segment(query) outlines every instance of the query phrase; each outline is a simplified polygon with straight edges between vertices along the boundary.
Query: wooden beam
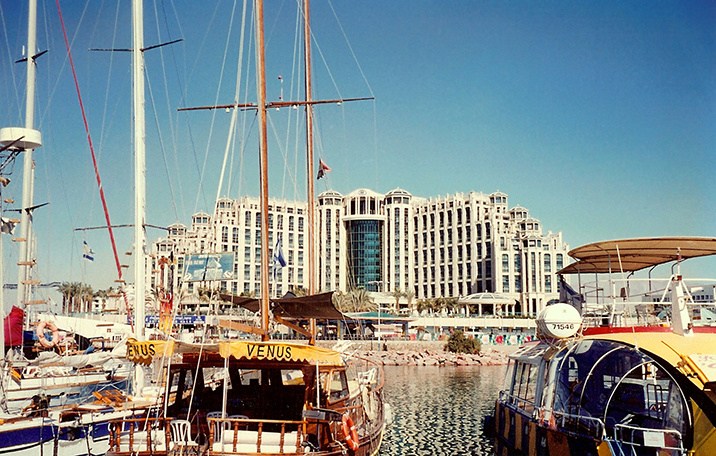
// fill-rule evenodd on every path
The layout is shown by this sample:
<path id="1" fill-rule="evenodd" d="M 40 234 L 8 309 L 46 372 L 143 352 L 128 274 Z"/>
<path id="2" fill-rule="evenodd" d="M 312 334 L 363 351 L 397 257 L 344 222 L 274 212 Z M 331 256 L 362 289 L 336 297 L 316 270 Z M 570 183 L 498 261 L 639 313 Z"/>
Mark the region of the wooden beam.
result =
<path id="1" fill-rule="evenodd" d="M 278 316 L 274 315 L 274 319 L 279 323 L 284 325 L 305 336 L 312 340 L 314 339 L 310 331 L 303 328 L 293 323 Z"/>
<path id="2" fill-rule="evenodd" d="M 235 330 L 245 332 L 262 336 L 266 333 L 260 328 L 231 320 L 220 319 L 219 322 L 219 327 L 227 329 Z"/>

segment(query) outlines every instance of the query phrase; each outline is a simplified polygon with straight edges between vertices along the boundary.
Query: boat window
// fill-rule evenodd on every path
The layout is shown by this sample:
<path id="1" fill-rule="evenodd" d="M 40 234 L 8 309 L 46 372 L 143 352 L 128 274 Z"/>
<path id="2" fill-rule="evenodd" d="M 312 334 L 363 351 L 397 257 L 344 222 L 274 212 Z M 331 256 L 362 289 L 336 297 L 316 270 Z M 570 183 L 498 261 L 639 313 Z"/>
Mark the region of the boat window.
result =
<path id="1" fill-rule="evenodd" d="M 220 388 L 223 388 L 223 382 L 225 378 L 228 381 L 227 388 L 231 390 L 231 381 L 224 368 L 218 367 L 204 367 L 202 372 L 204 380 L 204 386 L 214 391 Z"/>
<path id="2" fill-rule="evenodd" d="M 284 385 L 305 385 L 304 376 L 302 370 L 298 369 L 292 369 L 290 370 L 282 370 L 281 373 Z"/>
<path id="3" fill-rule="evenodd" d="M 329 403 L 347 398 L 349 394 L 347 378 L 344 370 L 334 370 L 330 372 L 328 379 L 328 390 L 329 398 L 328 396 Z"/>
<path id="4" fill-rule="evenodd" d="M 621 426 L 634 426 L 640 428 L 673 430 L 685 435 L 691 420 L 684 396 L 678 385 L 657 362 L 641 351 L 617 342 L 583 340 L 568 351 L 564 351 L 557 355 L 553 361 L 559 363 L 554 403 L 554 410 L 557 417 L 564 416 L 567 428 L 570 423 L 583 426 L 586 420 L 593 424 L 599 419 L 608 434 Z"/>
<path id="5" fill-rule="evenodd" d="M 535 407 L 535 401 L 536 385 L 538 369 L 538 365 L 517 361 L 515 365 L 515 376 L 511 393 L 514 405 L 529 412 L 533 411 Z"/>

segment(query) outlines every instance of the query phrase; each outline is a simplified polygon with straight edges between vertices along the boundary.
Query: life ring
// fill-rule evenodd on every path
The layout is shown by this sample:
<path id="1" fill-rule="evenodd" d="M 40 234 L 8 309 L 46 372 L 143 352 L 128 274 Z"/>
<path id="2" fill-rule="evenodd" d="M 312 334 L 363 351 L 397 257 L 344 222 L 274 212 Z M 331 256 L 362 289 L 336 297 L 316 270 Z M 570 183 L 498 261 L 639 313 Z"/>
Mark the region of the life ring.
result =
<path id="1" fill-rule="evenodd" d="M 59 338 L 58 328 L 54 323 L 46 321 L 41 321 L 37 327 L 36 332 L 40 345 L 45 348 L 51 348 L 58 344 Z M 45 336 L 45 329 L 46 329 L 52 332 L 52 339 L 50 342 Z"/>
<path id="2" fill-rule="evenodd" d="M 342 418 L 342 430 L 345 437 L 345 441 L 347 445 L 351 450 L 355 452 L 359 449 L 358 434 L 356 428 L 352 419 L 349 414 L 344 414 Z"/>

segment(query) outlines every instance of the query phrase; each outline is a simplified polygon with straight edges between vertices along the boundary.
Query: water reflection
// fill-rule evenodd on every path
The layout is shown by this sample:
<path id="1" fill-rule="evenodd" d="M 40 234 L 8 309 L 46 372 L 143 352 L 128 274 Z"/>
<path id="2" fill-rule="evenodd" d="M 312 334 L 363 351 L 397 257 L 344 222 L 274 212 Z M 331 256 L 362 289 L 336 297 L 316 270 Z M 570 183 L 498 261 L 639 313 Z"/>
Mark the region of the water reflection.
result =
<path id="1" fill-rule="evenodd" d="M 506 366 L 448 367 L 386 366 L 386 399 L 392 406 L 394 418 L 392 426 L 388 429 L 380 454 L 387 455 L 492 455 L 493 451 L 492 441 L 484 436 L 481 428 L 483 416 L 494 409 L 494 401 L 503 383 Z"/>

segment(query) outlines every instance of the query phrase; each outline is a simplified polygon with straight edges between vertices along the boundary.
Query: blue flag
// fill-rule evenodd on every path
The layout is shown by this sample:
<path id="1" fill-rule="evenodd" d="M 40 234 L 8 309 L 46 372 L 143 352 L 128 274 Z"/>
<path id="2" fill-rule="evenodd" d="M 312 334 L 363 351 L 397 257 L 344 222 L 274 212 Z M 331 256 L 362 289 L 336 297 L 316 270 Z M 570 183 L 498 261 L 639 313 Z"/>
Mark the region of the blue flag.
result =
<path id="1" fill-rule="evenodd" d="M 93 251 L 87 243 L 86 241 L 83 241 L 83 256 L 82 254 L 83 259 L 85 259 L 89 261 L 94 261 L 94 253 Z"/>
<path id="2" fill-rule="evenodd" d="M 281 238 L 277 236 L 277 240 L 273 252 L 273 262 L 275 267 L 286 267 L 287 263 L 283 255 L 281 247 Z"/>

